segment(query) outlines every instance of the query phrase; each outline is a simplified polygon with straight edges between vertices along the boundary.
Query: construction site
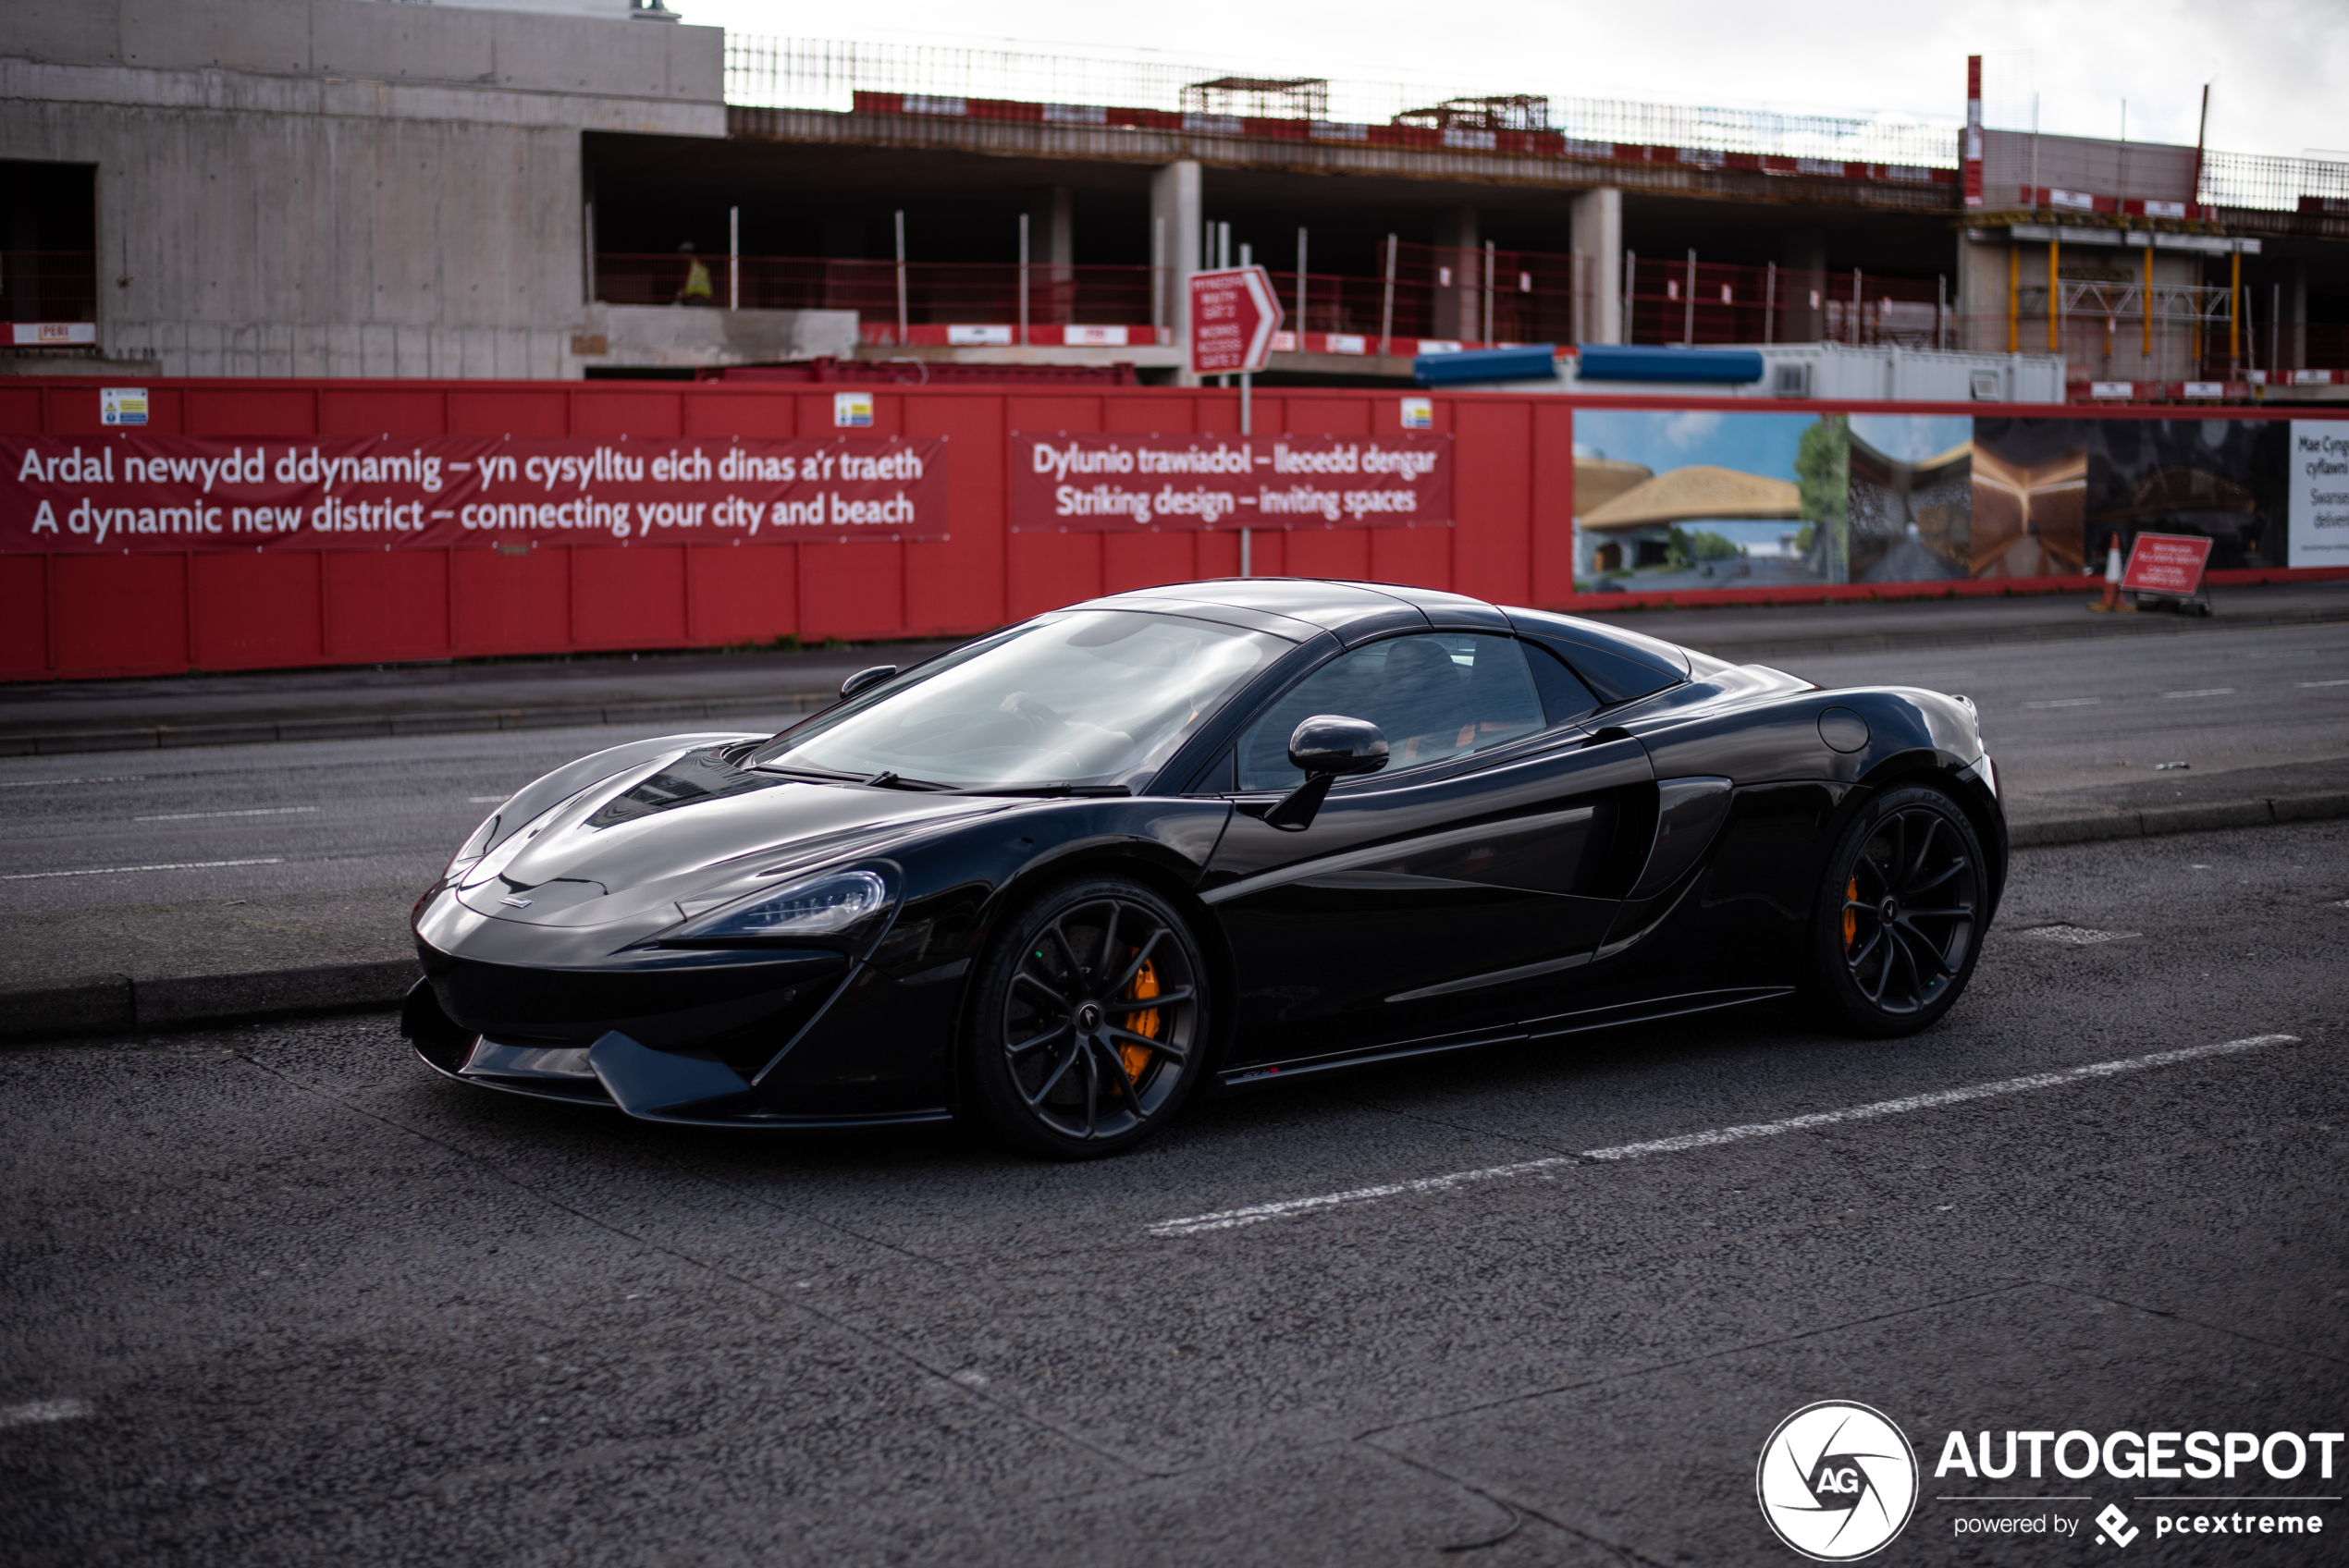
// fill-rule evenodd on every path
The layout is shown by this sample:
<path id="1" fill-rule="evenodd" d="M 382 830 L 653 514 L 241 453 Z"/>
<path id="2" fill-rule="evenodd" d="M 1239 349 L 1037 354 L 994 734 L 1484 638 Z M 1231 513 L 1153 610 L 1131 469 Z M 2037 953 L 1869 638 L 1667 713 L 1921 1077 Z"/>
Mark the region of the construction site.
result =
<path id="1" fill-rule="evenodd" d="M 0 677 L 25 680 L 823 641 L 960 637 L 1101 592 L 1228 574 L 1373 578 L 1554 607 L 2071 592 L 2145 535 L 2206 540 L 2212 582 L 2349 574 L 2342 418 L 2349 405 L 2349 164 L 2020 130 L 1992 121 L 1984 57 L 1949 59 L 1947 117 L 1802 114 L 1546 95 L 1504 80 L 1449 89 L 1120 56 L 733 36 L 644 0 L 120 0 L 19 7 L 0 42 L 0 176 L 9 190 L 0 413 Z M 1250 280 L 1248 363 L 1211 361 L 1191 312 L 1205 272 Z M 1030 482 L 1082 447 L 1088 485 Z"/>
<path id="2" fill-rule="evenodd" d="M 2029 132 L 1984 124 L 1981 61 L 1950 60 L 1948 120 L 1822 116 L 1406 86 L 1105 57 L 736 36 L 625 0 L 577 0 L 530 11 L 351 0 L 20 9 L 0 43 L 0 173 L 12 199 L 0 288 L 17 372 L 288 376 L 683 377 L 754 366 L 803 378 L 1182 380 L 1186 276 L 1249 259 L 1272 271 L 1286 317 L 1268 381 L 1399 385 L 1420 355 L 1505 345 L 1817 346 L 1865 356 L 1873 382 L 1890 354 L 2060 359 L 2059 398 L 2139 401 L 2328 398 L 2349 361 L 2349 165 Z"/>

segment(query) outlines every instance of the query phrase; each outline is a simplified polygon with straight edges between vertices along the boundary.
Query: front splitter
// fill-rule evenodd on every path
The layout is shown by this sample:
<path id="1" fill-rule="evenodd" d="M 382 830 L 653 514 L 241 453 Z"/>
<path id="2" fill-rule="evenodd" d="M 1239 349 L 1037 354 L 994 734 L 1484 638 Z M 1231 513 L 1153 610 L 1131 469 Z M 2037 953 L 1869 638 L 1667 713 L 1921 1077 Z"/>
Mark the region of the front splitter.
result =
<path id="1" fill-rule="evenodd" d="M 509 1076 L 446 1065 L 417 1047 L 418 1059 L 443 1077 L 475 1087 L 520 1096 L 620 1110 L 636 1120 L 669 1125 L 774 1131 L 850 1131 L 934 1124 L 955 1120 L 952 1109 L 942 1106 L 893 1113 L 839 1116 L 795 1116 L 756 1106 L 749 1084 L 721 1064 L 655 1051 L 615 1031 L 602 1037 L 587 1053 L 594 1076 Z"/>

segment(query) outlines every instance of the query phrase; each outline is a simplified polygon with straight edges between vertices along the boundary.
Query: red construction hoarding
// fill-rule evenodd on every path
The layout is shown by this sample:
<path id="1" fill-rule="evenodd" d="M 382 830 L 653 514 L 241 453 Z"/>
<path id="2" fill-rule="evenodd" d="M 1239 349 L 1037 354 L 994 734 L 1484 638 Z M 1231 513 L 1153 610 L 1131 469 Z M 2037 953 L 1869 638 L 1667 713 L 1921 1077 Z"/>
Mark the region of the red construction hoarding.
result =
<path id="1" fill-rule="evenodd" d="M 2210 582 L 2285 574 L 2329 516 L 2280 465 L 2338 423 L 2303 410 L 2297 424 L 2263 410 L 2134 410 L 1639 400 L 1347 388 L 1259 390 L 1251 438 L 1240 436 L 1237 391 L 1141 387 L 890 387 L 849 394 L 753 383 L 685 384 L 158 380 L 144 386 L 146 425 L 105 425 L 99 381 L 62 377 L 0 382 L 0 679 L 24 680 L 580 652 L 968 635 L 1104 592 L 1237 573 L 1242 525 L 1259 574 L 1378 579 L 1560 609 L 2090 589 L 2080 557 L 2108 532 L 2215 534 Z M 1148 522 L 1113 495 L 1091 519 L 1059 516 L 1061 484 L 1125 484 L 1064 455 L 1148 451 L 1231 472 L 1150 474 Z M 1155 497 L 1175 477 L 1196 510 L 1161 511 Z"/>

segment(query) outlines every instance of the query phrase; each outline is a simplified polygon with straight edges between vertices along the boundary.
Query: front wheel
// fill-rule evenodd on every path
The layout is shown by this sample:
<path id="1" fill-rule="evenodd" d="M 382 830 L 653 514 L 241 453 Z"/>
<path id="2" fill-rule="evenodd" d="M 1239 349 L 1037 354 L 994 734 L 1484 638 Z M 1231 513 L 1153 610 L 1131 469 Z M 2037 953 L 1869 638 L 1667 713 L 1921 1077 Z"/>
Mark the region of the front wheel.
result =
<path id="1" fill-rule="evenodd" d="M 1960 806 L 1933 785 L 1911 785 L 1888 789 L 1863 804 L 1835 847 L 1815 900 L 1802 995 L 1808 1011 L 1826 1026 L 1862 1036 L 1888 1037 L 1916 1033 L 1936 1022 L 1953 1005 L 1972 975 L 1988 905 L 1987 871 L 1978 838 Z"/>
<path id="2" fill-rule="evenodd" d="M 1150 888 L 1124 877 L 1103 876 L 1065 885 L 1043 895 L 1011 918 L 988 950 L 972 993 L 961 1049 L 965 1105 L 1000 1139 L 1026 1150 L 1061 1158 L 1086 1158 L 1123 1152 L 1151 1137 L 1174 1116 L 1205 1069 L 1207 1003 L 1205 969 L 1195 939 L 1177 911 Z"/>

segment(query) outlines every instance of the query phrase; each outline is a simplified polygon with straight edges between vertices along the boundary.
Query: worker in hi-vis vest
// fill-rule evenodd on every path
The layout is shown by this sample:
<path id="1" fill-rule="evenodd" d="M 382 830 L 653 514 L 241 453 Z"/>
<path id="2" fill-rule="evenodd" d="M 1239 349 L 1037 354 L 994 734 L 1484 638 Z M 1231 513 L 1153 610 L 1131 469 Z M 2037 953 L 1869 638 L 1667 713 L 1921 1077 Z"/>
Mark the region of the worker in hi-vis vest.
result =
<path id="1" fill-rule="evenodd" d="M 679 251 L 688 259 L 683 285 L 672 303 L 707 306 L 714 305 L 714 284 L 708 267 L 695 252 L 695 246 L 688 240 L 679 246 Z"/>

